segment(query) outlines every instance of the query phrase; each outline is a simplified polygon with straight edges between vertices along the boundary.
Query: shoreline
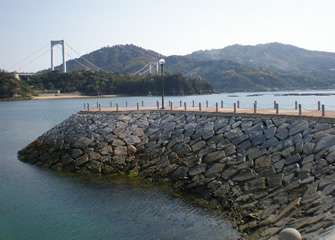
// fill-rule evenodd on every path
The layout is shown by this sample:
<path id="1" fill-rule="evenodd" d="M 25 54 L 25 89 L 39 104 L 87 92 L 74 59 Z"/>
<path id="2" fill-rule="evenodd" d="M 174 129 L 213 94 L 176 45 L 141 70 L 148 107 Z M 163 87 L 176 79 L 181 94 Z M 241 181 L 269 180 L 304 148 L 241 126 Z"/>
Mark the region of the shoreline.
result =
<path id="1" fill-rule="evenodd" d="M 110 95 L 92 96 L 87 95 L 73 94 L 63 94 L 59 95 L 49 94 L 41 94 L 38 96 L 32 96 L 32 100 L 41 100 L 56 99 L 60 99 L 77 98 L 95 98 L 93 97 L 100 98 L 115 97 L 128 96 L 126 95 L 118 94 Z"/>

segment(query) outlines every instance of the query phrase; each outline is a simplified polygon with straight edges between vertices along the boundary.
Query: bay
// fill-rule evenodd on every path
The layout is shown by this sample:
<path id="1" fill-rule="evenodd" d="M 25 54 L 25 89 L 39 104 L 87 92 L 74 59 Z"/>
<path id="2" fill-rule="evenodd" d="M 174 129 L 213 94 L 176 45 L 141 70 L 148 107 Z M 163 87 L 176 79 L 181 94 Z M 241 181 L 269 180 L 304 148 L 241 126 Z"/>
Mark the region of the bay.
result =
<path id="1" fill-rule="evenodd" d="M 123 179 L 85 178 L 74 175 L 65 175 L 42 169 L 22 162 L 17 159 L 17 151 L 24 147 L 45 132 L 71 115 L 83 109 L 85 103 L 90 103 L 92 107 L 98 102 L 104 107 L 110 107 L 110 101 L 121 106 L 135 106 L 143 101 L 145 106 L 154 106 L 162 97 L 131 97 L 65 99 L 0 102 L 0 239 L 124 239 L 237 239 L 241 236 L 226 220 L 219 216 L 194 206 L 188 202 L 173 196 L 168 190 L 152 185 L 130 182 Z M 274 100 L 284 109 L 294 109 L 295 100 L 302 104 L 303 109 L 316 109 L 318 100 L 329 109 L 335 110 L 335 90 L 322 90 L 318 91 L 285 92 L 229 93 L 195 96 L 166 96 L 165 102 L 171 101 L 177 106 L 181 100 L 191 106 L 193 100 L 197 103 L 201 101 L 204 107 L 207 100 L 210 107 L 214 107 L 216 102 L 224 101 L 224 107 L 232 107 L 239 100 L 241 108 L 251 108 L 256 100 L 259 107 L 272 108 Z"/>

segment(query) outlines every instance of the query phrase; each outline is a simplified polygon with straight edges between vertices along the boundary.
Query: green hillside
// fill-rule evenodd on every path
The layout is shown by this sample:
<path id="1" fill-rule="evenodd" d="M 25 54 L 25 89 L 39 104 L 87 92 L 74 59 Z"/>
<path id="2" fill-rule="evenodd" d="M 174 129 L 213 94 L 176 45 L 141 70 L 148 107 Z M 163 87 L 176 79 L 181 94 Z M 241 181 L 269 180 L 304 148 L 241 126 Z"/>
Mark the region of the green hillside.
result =
<path id="1" fill-rule="evenodd" d="M 101 70 L 122 73 L 133 73 L 139 70 L 149 62 L 156 61 L 163 57 L 166 59 L 165 72 L 176 73 L 181 73 L 185 76 L 205 80 L 212 84 L 216 92 L 247 91 L 254 91 L 306 89 L 316 89 L 333 88 L 335 85 L 335 71 L 330 70 L 335 67 L 335 54 L 330 53 L 310 51 L 288 45 L 276 43 L 252 46 L 233 45 L 222 49 L 201 51 L 195 52 L 189 55 L 183 56 L 163 56 L 156 52 L 132 45 L 118 45 L 111 47 L 105 47 L 84 56 L 78 59 L 67 61 L 67 68 L 69 71 L 86 69 L 81 65 L 91 62 Z"/>

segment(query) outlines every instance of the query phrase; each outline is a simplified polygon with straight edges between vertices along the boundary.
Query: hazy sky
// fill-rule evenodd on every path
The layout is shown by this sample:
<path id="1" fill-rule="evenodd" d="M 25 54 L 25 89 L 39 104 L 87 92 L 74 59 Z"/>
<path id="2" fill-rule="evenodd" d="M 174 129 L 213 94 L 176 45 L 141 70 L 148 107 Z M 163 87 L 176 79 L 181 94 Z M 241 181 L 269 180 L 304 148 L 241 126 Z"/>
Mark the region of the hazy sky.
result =
<path id="1" fill-rule="evenodd" d="M 85 54 L 109 45 L 126 44 L 132 44 L 155 51 L 167 56 L 188 54 L 198 50 L 216 49 L 235 44 L 252 45 L 273 42 L 278 42 L 294 45 L 305 49 L 335 52 L 335 0 L 329 0 L 157 0 L 60 0 L 56 1 L 46 0 L 0 0 L 0 68 L 9 71 L 36 71 L 50 67 L 50 41 L 63 39 L 78 53 Z M 56 65 L 61 64 L 61 51 L 60 47 L 55 47 L 55 56 L 54 60 Z M 66 58 L 79 57 L 72 49 L 67 46 L 67 54 Z"/>

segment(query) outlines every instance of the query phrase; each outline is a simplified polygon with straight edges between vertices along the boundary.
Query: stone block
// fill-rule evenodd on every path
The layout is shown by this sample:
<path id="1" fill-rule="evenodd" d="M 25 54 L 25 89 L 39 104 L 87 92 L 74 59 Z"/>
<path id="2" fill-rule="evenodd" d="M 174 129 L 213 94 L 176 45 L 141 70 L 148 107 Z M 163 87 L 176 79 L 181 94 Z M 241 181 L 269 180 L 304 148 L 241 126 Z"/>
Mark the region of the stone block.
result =
<path id="1" fill-rule="evenodd" d="M 201 164 L 199 165 L 198 165 L 194 167 L 189 170 L 189 174 L 190 176 L 194 176 L 199 174 L 204 173 L 206 172 L 207 164 Z"/>
<path id="2" fill-rule="evenodd" d="M 297 135 L 295 134 L 300 133 L 302 132 L 306 129 L 309 128 L 309 122 L 307 121 L 301 121 L 301 122 L 297 124 L 290 128 L 289 133 L 290 136 Z"/>
<path id="3" fill-rule="evenodd" d="M 182 147 L 177 150 L 176 151 L 177 154 L 181 157 L 182 157 L 190 153 L 191 151 L 192 153 L 192 148 L 187 144 L 180 144 L 183 145 Z"/>
<path id="4" fill-rule="evenodd" d="M 247 155 L 249 159 L 249 160 L 253 160 L 257 158 L 266 154 L 267 153 L 266 149 L 263 149 L 261 150 L 257 148 L 250 148 L 247 153 Z"/>
<path id="5" fill-rule="evenodd" d="M 259 170 L 263 168 L 269 167 L 271 164 L 271 156 L 262 156 L 258 158 L 255 161 L 255 169 L 258 173 L 258 169 Z"/>
<path id="6" fill-rule="evenodd" d="M 217 151 L 215 152 L 214 152 L 207 154 L 204 160 L 204 161 L 209 163 L 217 161 L 226 156 L 225 151 Z"/>
<path id="7" fill-rule="evenodd" d="M 262 190 L 266 189 L 266 182 L 264 177 L 260 177 L 262 178 L 256 178 L 258 179 L 251 180 L 246 183 L 248 191 L 253 192 L 261 191 Z"/>
<path id="8" fill-rule="evenodd" d="M 205 176 L 209 178 L 217 177 L 222 171 L 224 169 L 225 165 L 226 164 L 220 163 L 216 163 L 214 164 L 206 171 Z"/>
<path id="9" fill-rule="evenodd" d="M 301 159 L 301 157 L 299 153 L 296 154 L 289 158 L 285 160 L 285 165 L 291 165 L 291 164 L 299 162 Z"/>
<path id="10" fill-rule="evenodd" d="M 230 121 L 226 118 L 218 118 L 214 123 L 214 130 L 216 131 L 228 125 L 228 121 Z"/>
<path id="11" fill-rule="evenodd" d="M 278 129 L 276 134 L 275 135 L 278 139 L 283 140 L 287 139 L 288 135 L 288 131 L 289 132 L 287 128 L 281 128 L 279 129 Z"/>
<path id="12" fill-rule="evenodd" d="M 191 145 L 193 152 L 195 153 L 200 150 L 206 147 L 207 147 L 207 145 L 205 141 L 200 141 L 198 142 L 194 143 L 196 144 Z"/>
<path id="13" fill-rule="evenodd" d="M 232 166 L 231 166 L 227 169 L 223 171 L 222 176 L 224 180 L 228 180 L 230 178 L 238 172 L 237 168 L 238 167 L 234 165 Z"/>
<path id="14" fill-rule="evenodd" d="M 312 168 L 312 174 L 316 177 L 321 177 L 323 175 L 333 172 L 334 168 L 333 166 L 329 164 L 327 160 L 323 159 L 319 159 Z"/>
<path id="15" fill-rule="evenodd" d="M 285 175 L 289 175 L 293 173 L 298 172 L 300 171 L 300 167 L 299 164 L 295 163 L 296 164 L 287 165 L 289 166 L 284 167 L 282 171 Z"/>
<path id="16" fill-rule="evenodd" d="M 255 172 L 251 169 L 244 169 L 240 171 L 237 175 L 233 177 L 233 181 L 241 182 L 249 180 L 254 179 L 256 176 Z"/>
<path id="17" fill-rule="evenodd" d="M 314 150 L 315 153 L 317 153 L 322 150 L 327 149 L 335 145 L 335 135 L 327 135 L 323 137 L 318 141 Z"/>
<path id="18" fill-rule="evenodd" d="M 284 174 L 282 173 L 278 173 L 280 174 L 272 174 L 272 176 L 267 177 L 268 187 L 270 190 L 273 189 L 277 188 L 282 186 L 283 182 Z"/>

